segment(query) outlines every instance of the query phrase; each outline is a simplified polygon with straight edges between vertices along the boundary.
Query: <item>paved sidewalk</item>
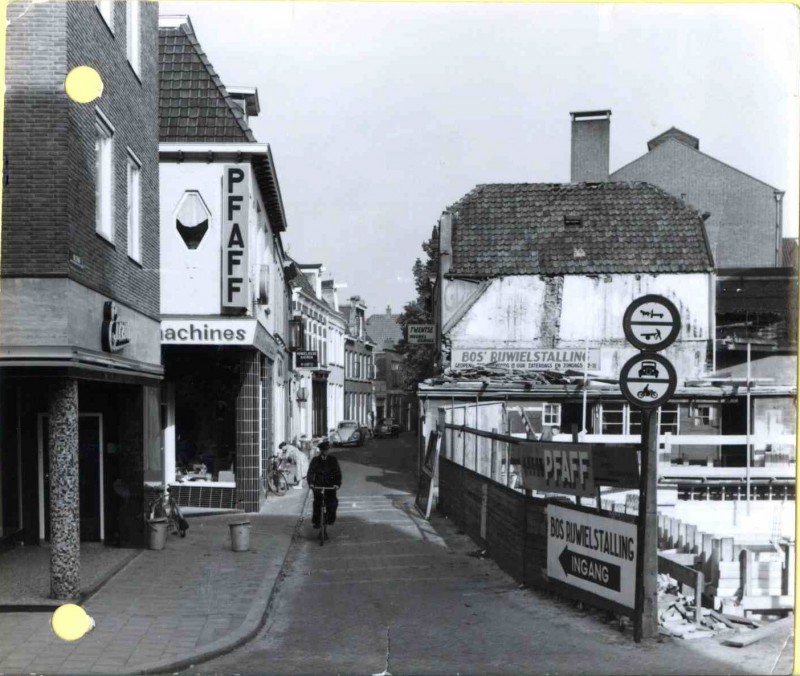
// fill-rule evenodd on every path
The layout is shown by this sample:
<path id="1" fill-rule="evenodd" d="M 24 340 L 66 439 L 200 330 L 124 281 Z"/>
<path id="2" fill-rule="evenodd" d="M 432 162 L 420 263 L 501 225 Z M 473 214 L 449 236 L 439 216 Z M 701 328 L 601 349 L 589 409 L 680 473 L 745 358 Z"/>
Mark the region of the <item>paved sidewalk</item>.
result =
<path id="1" fill-rule="evenodd" d="M 271 495 L 260 515 L 248 515 L 251 522 L 250 552 L 231 551 L 228 523 L 241 515 L 219 515 L 192 518 L 186 539 L 170 535 L 163 551 L 143 551 L 86 601 L 84 607 L 95 620 L 96 628 L 81 640 L 71 644 L 58 639 L 49 627 L 50 613 L 0 613 L 0 674 L 65 673 L 132 673 L 173 671 L 223 653 L 246 641 L 259 630 L 290 546 L 308 491 L 292 490 L 280 499 Z"/>

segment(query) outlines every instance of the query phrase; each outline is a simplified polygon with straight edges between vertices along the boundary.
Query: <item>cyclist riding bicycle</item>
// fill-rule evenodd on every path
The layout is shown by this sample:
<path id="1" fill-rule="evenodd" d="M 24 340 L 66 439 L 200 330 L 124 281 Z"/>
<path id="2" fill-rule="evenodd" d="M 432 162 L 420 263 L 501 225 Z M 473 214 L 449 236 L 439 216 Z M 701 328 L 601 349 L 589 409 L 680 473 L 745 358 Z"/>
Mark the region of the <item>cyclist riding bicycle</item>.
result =
<path id="1" fill-rule="evenodd" d="M 340 467 L 336 458 L 328 454 L 329 446 L 329 441 L 322 441 L 318 446 L 320 454 L 312 459 L 308 469 L 307 478 L 308 484 L 312 489 L 319 488 L 325 488 L 340 487 L 342 478 Z M 323 498 L 325 500 L 326 518 L 326 524 L 330 525 L 335 522 L 338 503 L 335 490 L 313 490 L 313 500 L 312 523 L 315 529 L 320 528 L 320 515 Z"/>

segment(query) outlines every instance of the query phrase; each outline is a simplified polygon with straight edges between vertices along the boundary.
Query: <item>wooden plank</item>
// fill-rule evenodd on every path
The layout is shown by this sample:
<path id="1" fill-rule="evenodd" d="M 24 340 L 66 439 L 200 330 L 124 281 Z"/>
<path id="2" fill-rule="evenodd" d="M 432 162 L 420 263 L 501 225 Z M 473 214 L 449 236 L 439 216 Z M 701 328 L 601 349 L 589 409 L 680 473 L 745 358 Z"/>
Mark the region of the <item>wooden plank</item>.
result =
<path id="1" fill-rule="evenodd" d="M 730 628 L 736 628 L 736 624 L 721 613 L 719 613 L 715 610 L 711 610 L 708 614 L 712 618 Z"/>
<path id="2" fill-rule="evenodd" d="M 749 632 L 741 634 L 725 639 L 722 644 L 735 647 L 744 647 L 770 636 L 775 633 L 781 631 L 791 631 L 794 621 L 794 617 L 788 617 L 768 624 Z"/>

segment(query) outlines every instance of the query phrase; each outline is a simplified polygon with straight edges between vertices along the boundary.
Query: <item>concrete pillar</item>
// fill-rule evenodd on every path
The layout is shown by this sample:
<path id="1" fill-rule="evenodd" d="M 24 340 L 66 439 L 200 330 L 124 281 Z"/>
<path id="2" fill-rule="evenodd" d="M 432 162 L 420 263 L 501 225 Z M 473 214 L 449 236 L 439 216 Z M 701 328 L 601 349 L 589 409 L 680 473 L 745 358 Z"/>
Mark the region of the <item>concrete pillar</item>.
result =
<path id="1" fill-rule="evenodd" d="M 74 599 L 80 594 L 80 512 L 79 495 L 78 412 L 78 382 L 72 378 L 56 381 L 50 392 L 48 438 L 49 460 L 49 481 L 51 557 L 51 596 L 56 599 Z"/>

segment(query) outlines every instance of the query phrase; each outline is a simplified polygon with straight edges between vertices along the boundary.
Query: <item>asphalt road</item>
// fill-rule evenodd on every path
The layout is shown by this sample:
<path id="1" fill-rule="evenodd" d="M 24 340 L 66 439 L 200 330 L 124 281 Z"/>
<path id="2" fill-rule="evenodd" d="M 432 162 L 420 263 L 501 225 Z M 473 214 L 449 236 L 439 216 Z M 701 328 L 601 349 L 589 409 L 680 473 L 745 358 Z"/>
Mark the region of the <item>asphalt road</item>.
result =
<path id="1" fill-rule="evenodd" d="M 578 610 L 574 604 L 519 587 L 489 559 L 479 557 L 477 546 L 441 515 L 427 523 L 414 508 L 414 438 L 403 436 L 398 439 L 372 440 L 362 449 L 336 449 L 344 475 L 337 523 L 330 529 L 331 540 L 322 548 L 310 523 L 310 505 L 289 559 L 266 625 L 255 639 L 233 652 L 192 669 L 192 673 L 353 674 L 633 674 L 770 673 L 776 661 L 758 650 L 747 652 L 701 641 L 633 642 L 630 630 L 620 632 L 616 623 L 601 613 Z"/>

